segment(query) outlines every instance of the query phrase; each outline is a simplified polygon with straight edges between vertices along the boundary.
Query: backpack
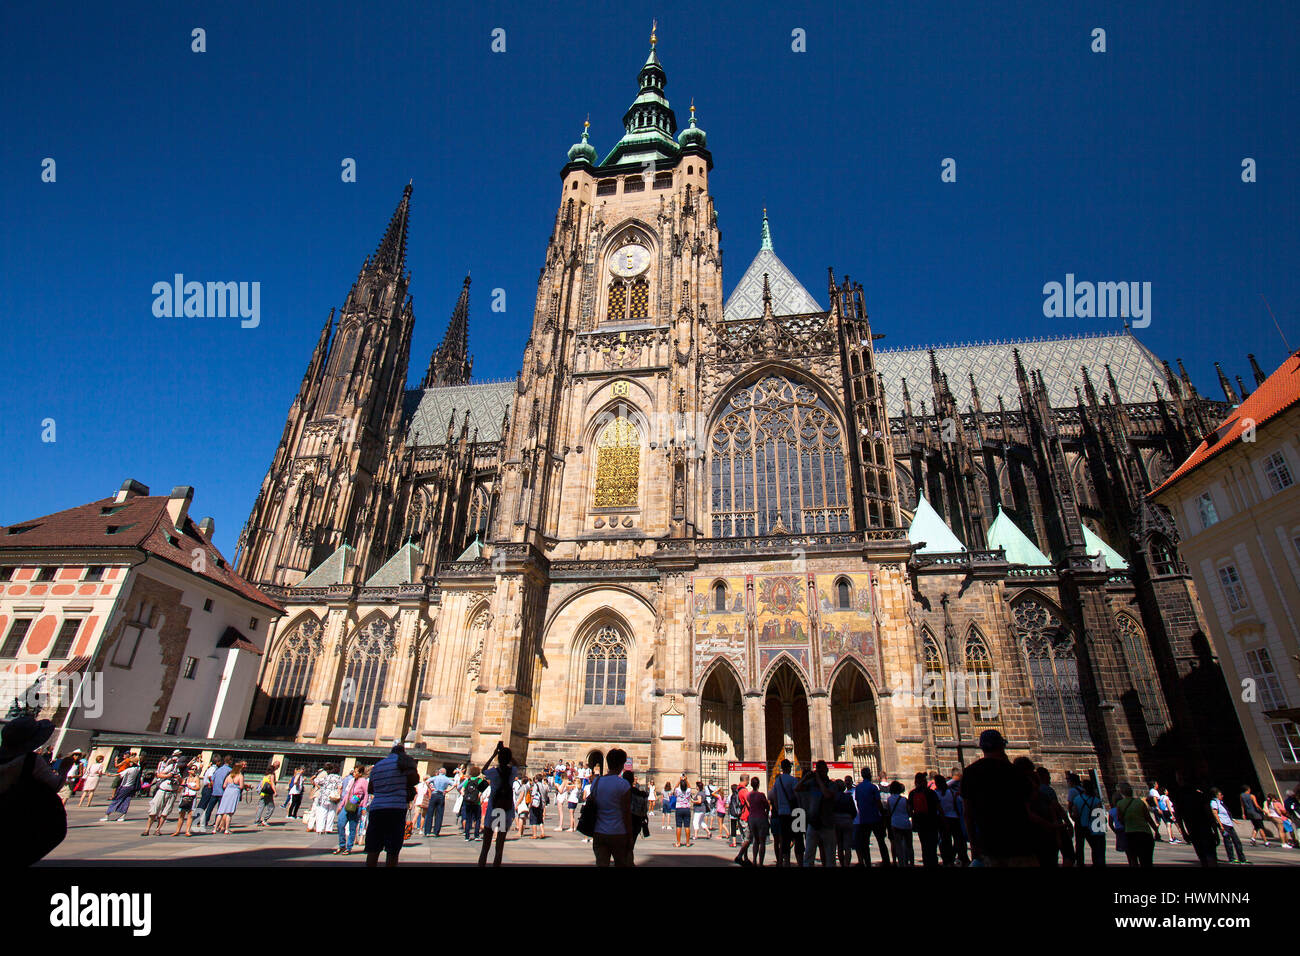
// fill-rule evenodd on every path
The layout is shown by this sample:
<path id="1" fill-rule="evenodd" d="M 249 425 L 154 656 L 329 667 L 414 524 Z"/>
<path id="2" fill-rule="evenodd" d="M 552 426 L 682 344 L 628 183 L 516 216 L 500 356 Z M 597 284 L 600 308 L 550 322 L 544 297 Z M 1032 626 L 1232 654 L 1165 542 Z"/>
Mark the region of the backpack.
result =
<path id="1" fill-rule="evenodd" d="M 637 819 L 644 819 L 648 817 L 649 813 L 649 804 L 648 795 L 645 791 L 635 788 L 631 788 L 631 807 L 630 811 L 632 816 Z"/>
<path id="2" fill-rule="evenodd" d="M 594 837 L 597 820 L 597 802 L 595 798 L 599 780 L 597 779 L 591 786 L 590 798 L 584 802 L 580 811 L 579 818 L 576 829 L 586 837 Z"/>
<path id="3" fill-rule="evenodd" d="M 475 783 L 472 779 L 467 782 L 463 792 L 463 802 L 465 806 L 477 808 L 480 803 L 480 791 Z"/>

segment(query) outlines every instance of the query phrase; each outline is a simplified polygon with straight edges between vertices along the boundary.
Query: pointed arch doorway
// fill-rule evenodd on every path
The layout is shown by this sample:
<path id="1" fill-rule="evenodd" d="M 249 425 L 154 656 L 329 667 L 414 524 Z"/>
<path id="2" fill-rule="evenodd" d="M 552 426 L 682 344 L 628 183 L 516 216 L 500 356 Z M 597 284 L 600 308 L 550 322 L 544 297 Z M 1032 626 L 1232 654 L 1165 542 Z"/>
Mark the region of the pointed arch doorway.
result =
<path id="1" fill-rule="evenodd" d="M 880 779 L 880 749 L 875 695 L 862 669 L 856 663 L 850 662 L 841 667 L 832 684 L 830 703 L 834 760 L 851 763 L 856 773 L 865 766 L 870 768 L 874 779 Z"/>
<path id="2" fill-rule="evenodd" d="M 766 689 L 764 703 L 766 758 L 769 781 L 774 774 L 781 760 L 788 759 L 794 763 L 796 776 L 811 764 L 811 751 L 808 698 L 804 683 L 788 660 L 782 660 L 773 672 Z"/>
<path id="3" fill-rule="evenodd" d="M 701 697 L 701 779 L 718 785 L 727 782 L 727 762 L 744 760 L 744 723 L 741 690 L 732 670 L 723 664 L 714 667 L 704 684 Z"/>

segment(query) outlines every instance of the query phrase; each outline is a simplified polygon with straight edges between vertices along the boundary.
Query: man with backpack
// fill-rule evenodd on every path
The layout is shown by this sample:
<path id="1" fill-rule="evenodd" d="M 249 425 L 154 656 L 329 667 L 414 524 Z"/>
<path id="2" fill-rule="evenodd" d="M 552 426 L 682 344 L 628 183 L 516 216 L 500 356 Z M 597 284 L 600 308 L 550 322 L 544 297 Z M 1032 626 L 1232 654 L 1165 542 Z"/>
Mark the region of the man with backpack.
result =
<path id="1" fill-rule="evenodd" d="M 531 783 L 530 794 L 530 820 L 532 827 L 532 839 L 538 839 L 545 838 L 545 807 L 550 802 L 549 787 L 544 774 L 538 774 Z"/>
<path id="2" fill-rule="evenodd" d="M 800 865 L 807 867 L 815 866 L 818 847 L 821 847 L 822 866 L 835 866 L 836 847 L 835 830 L 835 800 L 836 792 L 829 778 L 827 765 L 824 760 L 817 760 L 812 773 L 806 775 L 795 789 L 796 794 L 805 794 L 806 813 L 804 818 L 807 826 L 808 842 Z"/>
<path id="3" fill-rule="evenodd" d="M 1078 784 L 1069 791 L 1075 795 L 1071 798 L 1070 816 L 1075 828 L 1077 850 L 1075 860 L 1078 866 L 1084 866 L 1084 856 L 1081 844 L 1086 841 L 1091 854 L 1091 866 L 1106 866 L 1106 814 L 1093 780 L 1083 781 L 1075 775 L 1071 775 Z"/>
<path id="4" fill-rule="evenodd" d="M 482 794 L 487 788 L 487 781 L 480 773 L 478 767 L 470 767 L 468 777 L 461 783 L 462 798 L 460 811 L 463 822 L 464 835 L 467 842 L 473 842 L 481 837 L 481 802 Z"/>

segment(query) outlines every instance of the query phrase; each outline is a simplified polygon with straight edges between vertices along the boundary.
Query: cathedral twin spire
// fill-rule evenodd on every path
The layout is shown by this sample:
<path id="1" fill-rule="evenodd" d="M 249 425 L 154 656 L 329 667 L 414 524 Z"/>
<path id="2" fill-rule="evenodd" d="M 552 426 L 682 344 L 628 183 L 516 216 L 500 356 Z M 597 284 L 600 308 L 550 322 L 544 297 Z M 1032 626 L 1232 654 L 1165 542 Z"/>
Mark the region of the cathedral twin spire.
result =
<path id="1" fill-rule="evenodd" d="M 462 289 L 441 344 L 434 351 L 420 388 L 465 384 L 469 383 L 472 367 L 472 359 L 468 354 L 468 341 L 469 333 L 468 322 L 470 277 L 466 275 Z"/>

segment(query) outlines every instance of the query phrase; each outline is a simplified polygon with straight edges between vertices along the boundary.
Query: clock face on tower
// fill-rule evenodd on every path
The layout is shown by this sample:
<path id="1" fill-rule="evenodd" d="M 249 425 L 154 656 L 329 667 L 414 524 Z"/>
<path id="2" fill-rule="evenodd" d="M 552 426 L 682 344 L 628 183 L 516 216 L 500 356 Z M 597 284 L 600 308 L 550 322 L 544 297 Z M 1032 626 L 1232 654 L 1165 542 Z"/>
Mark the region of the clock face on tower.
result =
<path id="1" fill-rule="evenodd" d="M 610 263 L 610 269 L 614 274 L 624 278 L 629 278 L 640 274 L 645 271 L 649 264 L 650 258 L 649 250 L 639 244 L 626 244 L 613 253 Z"/>

